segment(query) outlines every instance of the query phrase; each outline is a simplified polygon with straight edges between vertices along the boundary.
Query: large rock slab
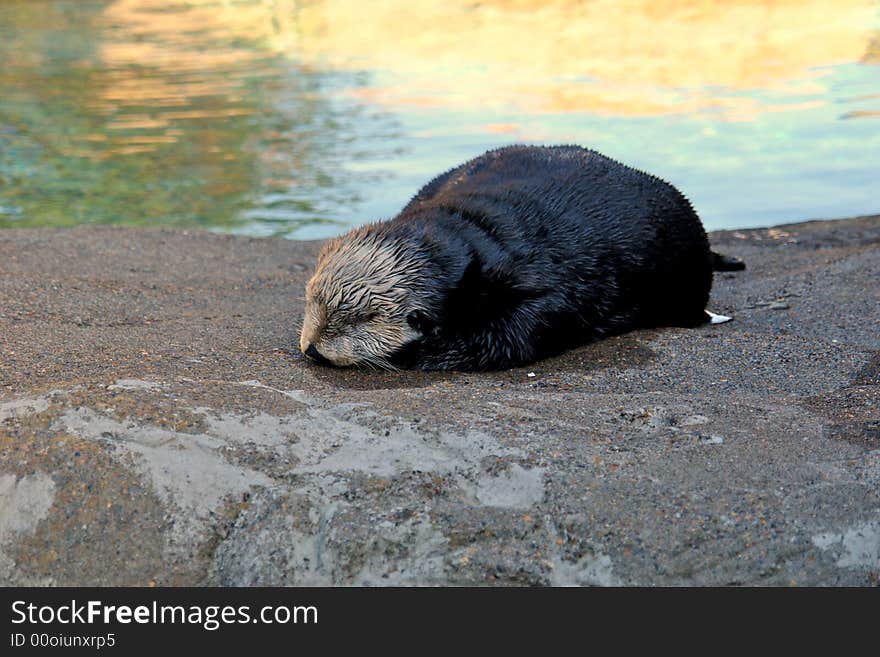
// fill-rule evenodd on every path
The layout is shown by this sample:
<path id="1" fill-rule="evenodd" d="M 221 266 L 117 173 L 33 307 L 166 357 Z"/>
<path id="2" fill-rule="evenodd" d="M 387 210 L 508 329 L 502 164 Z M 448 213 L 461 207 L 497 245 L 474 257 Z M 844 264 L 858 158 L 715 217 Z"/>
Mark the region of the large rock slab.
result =
<path id="1" fill-rule="evenodd" d="M 716 249 L 747 259 L 747 272 L 717 275 L 710 309 L 736 317 L 733 323 L 699 328 L 639 331 L 593 344 L 526 368 L 490 374 L 335 371 L 307 364 L 296 350 L 304 287 L 320 244 L 224 236 L 196 231 L 94 227 L 0 231 L 0 583 L 32 585 L 270 585 L 547 584 L 552 585 L 877 584 L 880 570 L 880 216 L 712 234 Z"/>

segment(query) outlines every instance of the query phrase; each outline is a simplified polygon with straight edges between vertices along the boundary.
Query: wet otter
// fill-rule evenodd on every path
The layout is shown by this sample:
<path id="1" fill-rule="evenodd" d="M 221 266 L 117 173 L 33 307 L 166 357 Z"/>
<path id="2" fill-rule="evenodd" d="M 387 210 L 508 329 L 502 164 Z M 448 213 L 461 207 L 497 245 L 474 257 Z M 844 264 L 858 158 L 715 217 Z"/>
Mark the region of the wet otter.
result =
<path id="1" fill-rule="evenodd" d="M 714 270 L 743 269 L 743 262 L 712 253 L 700 220 L 685 197 L 669 183 L 578 146 L 511 146 L 488 152 L 430 181 L 394 219 L 357 228 L 325 245 L 307 289 L 300 349 L 314 361 L 341 366 L 361 365 L 385 368 L 492 370 L 518 366 L 603 337 L 640 327 L 689 326 L 726 319 L 706 312 Z"/>

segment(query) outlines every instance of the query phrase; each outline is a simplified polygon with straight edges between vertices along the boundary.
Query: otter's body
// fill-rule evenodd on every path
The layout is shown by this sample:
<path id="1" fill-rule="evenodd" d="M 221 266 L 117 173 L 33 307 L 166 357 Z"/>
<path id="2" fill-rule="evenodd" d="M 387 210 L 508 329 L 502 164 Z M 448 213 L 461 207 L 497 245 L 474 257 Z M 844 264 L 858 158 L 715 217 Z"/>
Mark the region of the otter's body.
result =
<path id="1" fill-rule="evenodd" d="M 399 335 L 385 345 L 380 365 L 405 368 L 477 370 L 500 369 L 524 364 L 596 339 L 640 327 L 697 325 L 709 319 L 705 309 L 711 288 L 713 268 L 742 268 L 737 263 L 712 253 L 700 220 L 684 196 L 667 182 L 576 146 L 540 147 L 514 146 L 491 151 L 434 179 L 393 219 L 359 228 L 331 243 L 322 254 L 311 288 L 315 300 L 329 310 L 328 298 L 336 291 L 344 312 L 346 295 L 368 305 L 383 298 L 382 279 L 400 294 L 390 302 L 400 304 L 406 326 L 397 326 Z M 307 313 L 302 347 L 324 357 L 320 344 L 320 318 L 310 328 Z M 370 245 L 372 251 L 359 249 L 366 261 L 360 292 L 356 292 L 358 245 Z M 374 260 L 386 258 L 385 276 Z M 400 317 L 392 312 L 391 324 L 400 324 Z"/>

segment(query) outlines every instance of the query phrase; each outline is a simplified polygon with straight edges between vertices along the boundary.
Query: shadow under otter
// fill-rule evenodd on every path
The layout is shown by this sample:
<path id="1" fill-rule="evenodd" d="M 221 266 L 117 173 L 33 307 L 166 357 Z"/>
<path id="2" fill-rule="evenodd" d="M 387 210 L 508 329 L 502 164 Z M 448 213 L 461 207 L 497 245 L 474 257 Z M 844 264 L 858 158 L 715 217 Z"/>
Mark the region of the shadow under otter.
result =
<path id="1" fill-rule="evenodd" d="M 641 327 L 696 326 L 717 317 L 706 311 L 714 271 L 744 269 L 743 262 L 711 252 L 704 228 L 687 199 L 669 183 L 578 146 L 513 146 L 491 151 L 432 180 L 391 220 L 360 227 L 328 243 L 319 256 L 316 272 L 307 285 L 301 351 L 314 360 L 327 364 L 416 369 L 494 370 L 522 365 L 597 339 Z"/>

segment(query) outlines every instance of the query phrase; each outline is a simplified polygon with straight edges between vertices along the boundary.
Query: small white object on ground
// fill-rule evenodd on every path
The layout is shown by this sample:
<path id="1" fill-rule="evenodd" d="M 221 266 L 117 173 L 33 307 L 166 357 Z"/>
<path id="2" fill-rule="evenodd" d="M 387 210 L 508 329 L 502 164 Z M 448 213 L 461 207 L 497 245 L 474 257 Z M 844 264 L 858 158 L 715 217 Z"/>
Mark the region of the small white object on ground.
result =
<path id="1" fill-rule="evenodd" d="M 710 311 L 706 310 L 705 311 L 709 318 L 711 324 L 716 324 L 725 323 L 731 321 L 732 317 L 716 314 Z"/>

